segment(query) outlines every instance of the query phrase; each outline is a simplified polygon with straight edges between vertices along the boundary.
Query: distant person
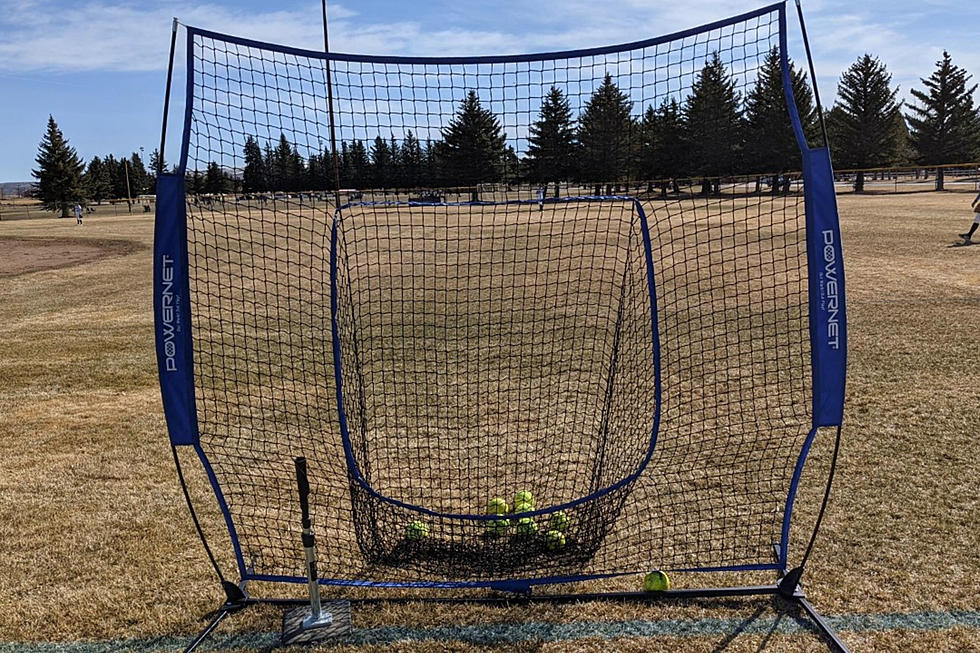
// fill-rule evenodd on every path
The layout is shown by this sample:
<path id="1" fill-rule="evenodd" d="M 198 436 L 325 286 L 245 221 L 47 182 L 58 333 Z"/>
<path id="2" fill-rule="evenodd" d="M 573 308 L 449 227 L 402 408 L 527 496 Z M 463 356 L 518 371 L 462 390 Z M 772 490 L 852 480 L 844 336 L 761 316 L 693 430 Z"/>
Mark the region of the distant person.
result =
<path id="1" fill-rule="evenodd" d="M 974 221 L 968 232 L 959 234 L 960 237 L 964 239 L 965 243 L 971 243 L 973 234 L 977 229 L 980 224 L 980 193 L 979 193 L 972 202 L 971 206 L 975 213 Z"/>
<path id="2" fill-rule="evenodd" d="M 74 206 L 74 214 L 76 218 L 76 224 L 80 226 L 83 222 L 83 211 L 81 206 L 78 202 Z"/>
<path id="3" fill-rule="evenodd" d="M 544 195 L 545 193 L 544 188 L 539 186 L 536 192 L 539 211 L 543 211 Z"/>

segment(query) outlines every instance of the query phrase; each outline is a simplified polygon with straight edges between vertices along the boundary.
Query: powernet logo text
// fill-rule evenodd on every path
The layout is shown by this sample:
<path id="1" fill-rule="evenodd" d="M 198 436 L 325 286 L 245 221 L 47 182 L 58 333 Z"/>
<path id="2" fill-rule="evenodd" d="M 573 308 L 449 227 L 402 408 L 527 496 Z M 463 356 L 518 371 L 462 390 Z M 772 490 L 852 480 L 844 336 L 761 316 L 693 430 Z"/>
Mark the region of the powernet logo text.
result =
<path id="1" fill-rule="evenodd" d="M 826 317 L 825 324 L 827 343 L 830 348 L 836 350 L 840 349 L 840 327 L 839 318 L 840 302 L 839 263 L 833 230 L 823 230 L 823 259 L 824 265 L 823 292 L 824 306 Z"/>
<path id="2" fill-rule="evenodd" d="M 177 372 L 176 347 L 177 316 L 179 309 L 178 299 L 173 292 L 174 280 L 174 259 L 164 253 L 161 258 L 161 289 L 160 293 L 164 367 L 167 372 Z"/>

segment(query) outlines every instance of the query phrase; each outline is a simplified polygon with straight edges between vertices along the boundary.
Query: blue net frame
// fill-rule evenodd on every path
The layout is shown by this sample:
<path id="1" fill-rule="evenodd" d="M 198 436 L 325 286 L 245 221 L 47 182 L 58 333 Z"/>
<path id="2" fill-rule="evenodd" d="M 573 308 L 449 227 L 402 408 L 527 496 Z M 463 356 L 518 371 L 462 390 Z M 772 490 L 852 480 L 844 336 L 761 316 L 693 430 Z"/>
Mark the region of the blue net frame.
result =
<path id="1" fill-rule="evenodd" d="M 700 571 L 784 570 L 788 567 L 792 511 L 806 459 L 819 428 L 842 425 L 846 330 L 841 244 L 829 150 L 809 147 L 787 56 L 786 5 L 779 3 L 726 20 L 658 38 L 602 48 L 531 55 L 479 57 L 389 57 L 313 52 L 188 28 L 186 106 L 179 171 L 159 178 L 154 255 L 154 306 L 160 383 L 172 446 L 197 453 L 224 517 L 241 581 L 305 581 L 296 523 L 292 456 L 305 455 L 310 462 L 314 521 L 320 525 L 322 584 L 386 587 L 529 589 L 532 585 L 606 578 L 657 569 Z M 624 436 L 620 465 L 576 472 L 575 460 L 560 468 L 532 511 L 509 515 L 506 537 L 487 536 L 487 525 L 497 521 L 478 500 L 531 488 L 539 448 L 500 461 L 515 473 L 497 486 L 475 481 L 473 494 L 433 491 L 370 475 L 379 467 L 399 467 L 395 449 L 438 462 L 466 449 L 444 435 L 419 445 L 418 424 L 395 420 L 400 403 L 372 404 L 364 380 L 345 382 L 340 369 L 361 367 L 364 315 L 385 315 L 377 329 L 399 328 L 390 317 L 419 314 L 377 293 L 379 277 L 402 291 L 437 270 L 449 280 L 445 258 L 418 274 L 378 272 L 399 245 L 444 256 L 449 230 L 542 221 L 541 238 L 557 238 L 564 224 L 577 224 L 593 240 L 624 224 L 628 238 L 600 255 L 557 245 L 544 253 L 524 236 L 516 261 L 577 261 L 587 271 L 610 259 L 610 279 L 642 261 L 633 283 L 609 286 L 583 273 L 582 298 L 608 297 L 610 288 L 639 290 L 634 321 L 647 320 L 648 367 L 633 359 L 630 400 L 643 409 L 641 436 Z M 530 128 L 549 86 L 561 85 L 573 111 L 583 114 L 605 78 L 627 95 L 634 113 L 691 95 L 707 60 L 718 53 L 736 93 L 747 96 L 772 51 L 778 53 L 788 132 L 798 148 L 798 168 L 753 171 L 734 161 L 725 169 L 692 169 L 666 183 L 601 169 L 565 180 L 565 195 L 536 199 L 541 183 L 522 179 L 511 158 L 501 154 L 492 180 L 461 184 L 392 164 L 397 186 L 357 176 L 357 145 L 379 136 L 404 153 L 409 134 L 435 151 L 466 90 L 476 89 L 516 155 L 528 152 Z M 599 400 L 585 422 L 607 420 L 616 375 L 609 372 L 619 331 L 608 314 L 591 325 L 593 341 L 572 335 L 553 351 L 599 342 L 604 369 L 588 391 Z M 246 190 L 249 140 L 286 169 L 292 159 L 308 172 L 306 186 L 289 187 L 285 177 Z M 331 122 L 347 165 L 342 206 L 339 189 L 312 181 L 314 161 L 326 167 Z M 486 444 L 524 436 L 486 428 L 453 486 L 463 488 L 467 474 L 489 479 Z M 351 253 L 377 257 L 337 269 L 337 232 L 366 247 Z M 572 522 L 558 551 L 544 535 L 559 511 Z M 362 425 L 367 413 L 387 426 L 369 437 L 346 424 L 353 412 Z M 336 286 L 357 267 L 371 301 Z M 386 342 L 380 352 L 438 341 L 425 335 Z M 564 441 L 549 432 L 540 437 L 558 452 L 581 446 L 582 438 Z M 342 305 L 361 306 L 361 326 L 336 318 Z M 758 192 L 760 178 L 787 180 L 786 193 Z M 332 73 L 335 111 L 328 117 L 324 96 L 327 65 Z M 536 333 L 565 333 L 569 324 L 552 315 Z M 382 242 L 377 225 L 398 225 L 404 231 Z M 379 388 L 397 367 L 373 371 Z M 587 480 L 563 490 L 561 481 L 580 473 Z M 630 208 L 613 217 L 595 209 L 612 205 Z M 497 239 L 505 250 L 515 242 L 504 228 Z M 532 534 L 517 531 L 521 518 L 534 522 Z M 545 296 L 553 297 L 564 280 L 554 277 Z M 373 224 L 376 232 L 357 242 L 355 233 Z M 569 359 L 549 358 L 567 376 Z M 457 263 L 452 272 L 491 270 Z M 531 286 L 514 286 L 513 303 Z M 433 465 L 432 483 L 447 470 Z"/>

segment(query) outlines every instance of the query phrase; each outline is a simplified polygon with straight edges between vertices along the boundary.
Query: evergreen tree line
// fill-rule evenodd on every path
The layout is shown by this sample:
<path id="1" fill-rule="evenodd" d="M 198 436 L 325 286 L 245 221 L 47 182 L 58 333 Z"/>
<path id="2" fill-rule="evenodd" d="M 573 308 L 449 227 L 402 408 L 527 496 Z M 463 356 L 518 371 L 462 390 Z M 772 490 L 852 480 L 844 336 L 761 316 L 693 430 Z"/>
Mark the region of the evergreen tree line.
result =
<path id="1" fill-rule="evenodd" d="M 139 154 L 135 151 L 130 157 L 117 159 L 112 153 L 104 157 L 95 156 L 89 162 L 82 173 L 81 178 L 87 200 L 97 202 L 105 200 L 134 198 L 139 195 L 155 192 L 155 181 L 147 171 Z"/>
<path id="2" fill-rule="evenodd" d="M 550 184 L 565 181 L 618 183 L 628 180 L 702 179 L 702 193 L 717 189 L 711 180 L 729 174 L 776 174 L 800 169 L 800 157 L 786 110 L 778 52 L 774 49 L 764 58 L 754 86 L 742 96 L 716 52 L 697 74 L 689 94 L 682 101 L 672 97 L 635 115 L 633 101 L 607 75 L 576 118 L 563 91 L 553 86 L 544 98 L 536 121 L 530 127 L 527 152 L 521 160 L 508 144 L 498 118 L 481 104 L 477 92 L 470 90 L 438 140 L 422 142 L 410 131 L 400 140 L 378 136 L 373 141 L 353 140 L 340 143 L 337 171 L 329 149 L 304 157 L 283 134 L 275 145 L 248 138 L 244 147 L 245 164 L 240 178 L 233 177 L 216 162 L 188 173 L 188 191 L 196 193 L 333 190 L 337 175 L 342 188 L 394 188 L 464 186 L 499 181 Z M 884 63 L 865 53 L 842 74 L 833 106 L 826 112 L 826 125 L 837 169 L 862 169 L 912 164 L 925 167 L 971 162 L 980 158 L 980 111 L 973 101 L 978 84 L 971 84 L 972 76 L 945 52 L 930 76 L 911 92 L 912 102 L 904 106 Z M 155 191 L 155 170 L 165 168 L 154 150 L 148 173 L 137 153 L 126 159 L 95 157 L 85 166 L 50 115 L 47 128 L 38 150 L 35 192 L 46 208 L 67 214 L 72 203 L 126 197 L 125 176 L 128 167 L 131 196 Z M 820 142 L 818 120 L 807 78 L 791 64 L 791 79 L 804 132 L 812 145 Z M 856 175 L 855 190 L 863 190 L 864 174 Z M 943 189 L 942 169 L 936 187 Z"/>
<path id="3" fill-rule="evenodd" d="M 338 161 L 341 188 L 463 187 L 492 182 L 621 182 L 628 179 L 713 178 L 737 171 L 775 173 L 799 168 L 799 154 L 785 105 L 778 51 L 774 50 L 766 58 L 756 83 L 743 100 L 717 53 L 704 65 L 684 103 L 671 98 L 635 117 L 631 100 L 607 74 L 576 120 L 563 90 L 552 85 L 542 102 L 537 120 L 531 125 L 526 156 L 519 160 L 494 114 L 482 106 L 475 91 L 470 90 L 439 140 L 422 143 L 410 130 L 403 140 L 378 136 L 370 143 L 358 140 L 340 142 Z M 274 147 L 249 137 L 244 146 L 244 167 L 241 187 L 244 192 L 316 190 L 332 189 L 335 184 L 334 160 L 328 149 L 304 159 L 283 134 Z M 792 79 L 805 131 L 812 137 L 818 129 L 812 96 L 804 75 L 793 68 Z"/>

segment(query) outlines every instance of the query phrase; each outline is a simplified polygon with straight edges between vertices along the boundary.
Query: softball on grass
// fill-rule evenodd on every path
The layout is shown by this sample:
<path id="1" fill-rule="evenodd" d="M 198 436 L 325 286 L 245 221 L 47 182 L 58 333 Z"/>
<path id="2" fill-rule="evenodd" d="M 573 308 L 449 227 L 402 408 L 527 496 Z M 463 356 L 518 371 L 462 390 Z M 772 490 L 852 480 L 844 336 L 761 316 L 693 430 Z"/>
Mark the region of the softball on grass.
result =
<path id="1" fill-rule="evenodd" d="M 531 492 L 526 490 L 521 490 L 516 493 L 514 498 L 514 502 L 515 506 L 522 504 L 527 504 L 532 510 L 534 506 L 534 500 L 533 496 Z"/>
<path id="2" fill-rule="evenodd" d="M 429 527 L 424 521 L 416 520 L 408 524 L 406 528 L 406 537 L 410 540 L 419 540 L 427 538 L 429 534 Z"/>
<path id="3" fill-rule="evenodd" d="M 532 535 L 537 532 L 537 526 L 534 520 L 529 517 L 524 517 L 517 520 L 516 530 L 519 535 Z"/>
<path id="4" fill-rule="evenodd" d="M 670 583 L 669 578 L 665 572 L 659 571 L 654 571 L 647 574 L 644 579 L 643 587 L 645 592 L 653 592 L 664 591 L 670 589 Z"/>
<path id="5" fill-rule="evenodd" d="M 557 531 L 565 531 L 570 523 L 570 520 L 567 514 L 563 511 L 558 511 L 551 515 L 549 522 L 550 530 Z"/>
<path id="6" fill-rule="evenodd" d="M 493 519 L 488 521 L 487 526 L 487 531 L 490 535 L 497 536 L 506 534 L 511 525 L 510 520 L 501 518 L 502 519 Z"/>
<path id="7" fill-rule="evenodd" d="M 488 505 L 488 514 L 501 515 L 508 513 L 510 508 L 505 499 L 500 497 L 496 497 L 491 499 Z"/>
<path id="8" fill-rule="evenodd" d="M 565 546 L 566 540 L 564 534 L 556 530 L 549 530 L 545 535 L 546 545 L 549 550 L 557 550 L 562 548 Z"/>

